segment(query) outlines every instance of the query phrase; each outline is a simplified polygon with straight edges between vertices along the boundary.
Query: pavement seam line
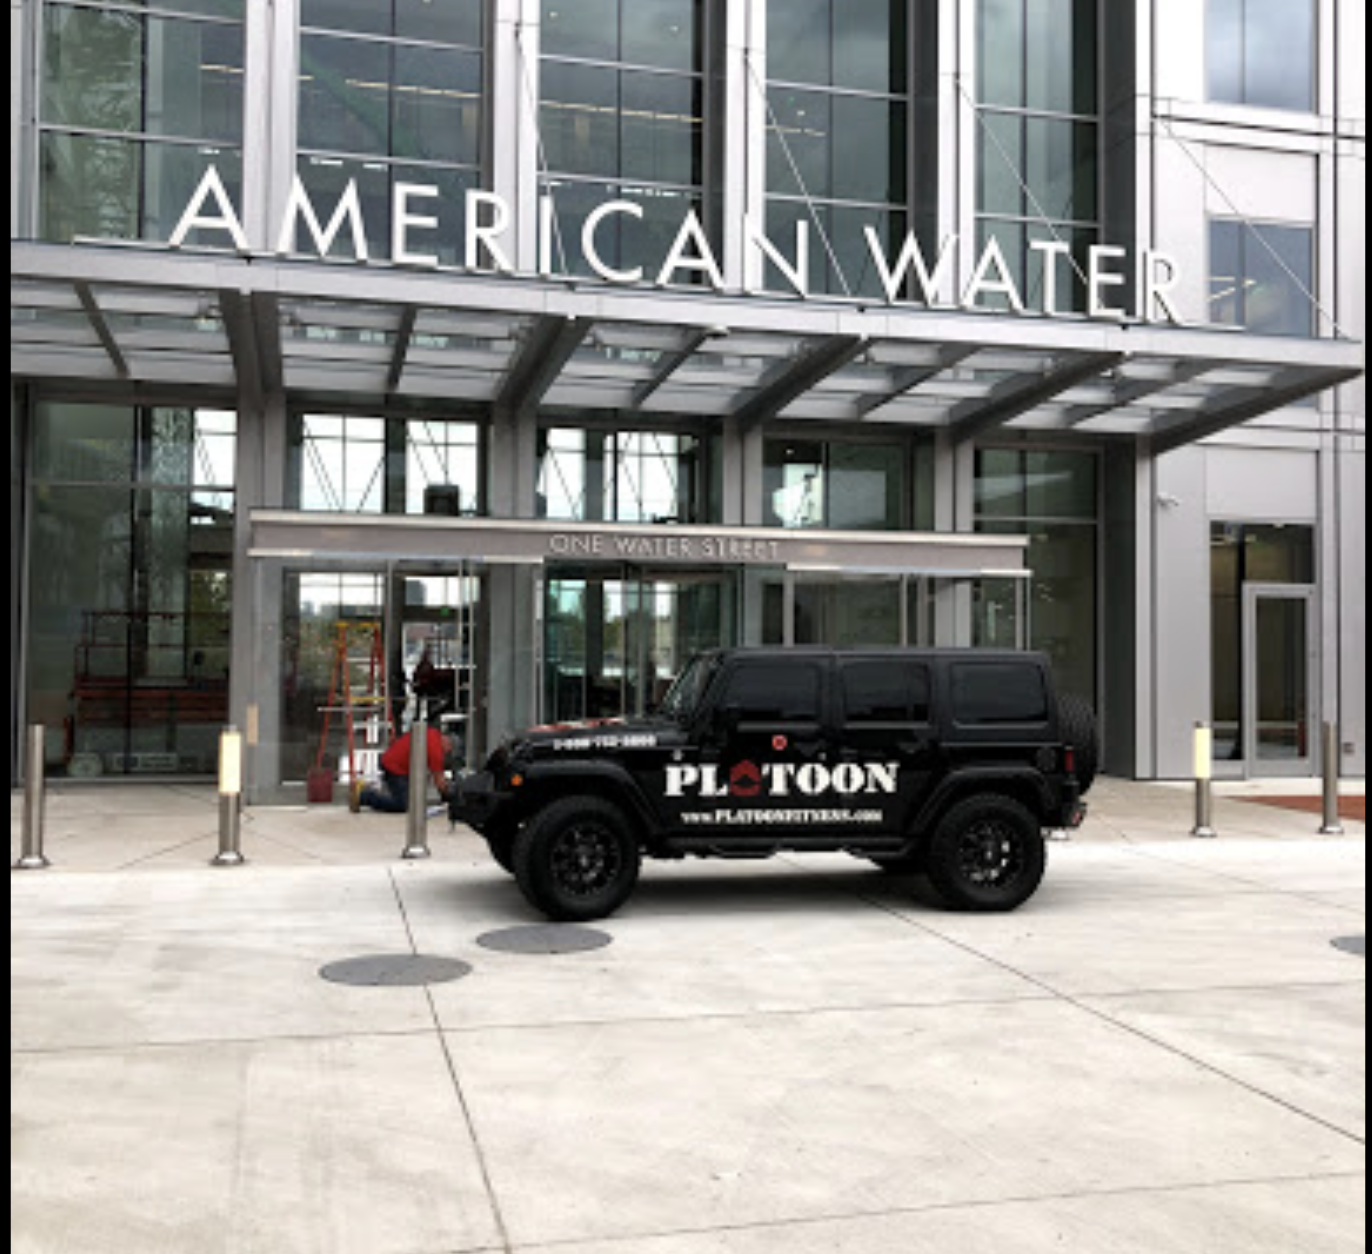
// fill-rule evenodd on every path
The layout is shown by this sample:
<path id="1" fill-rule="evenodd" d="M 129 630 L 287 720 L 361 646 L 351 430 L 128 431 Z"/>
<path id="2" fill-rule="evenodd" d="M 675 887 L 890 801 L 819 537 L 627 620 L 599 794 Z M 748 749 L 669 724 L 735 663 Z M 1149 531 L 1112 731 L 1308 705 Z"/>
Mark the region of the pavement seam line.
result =
<path id="1" fill-rule="evenodd" d="M 1084 1003 L 1072 995 L 1052 987 L 1039 978 L 1010 966 L 1007 962 L 978 950 L 966 942 L 947 936 L 883 903 L 843 887 L 860 900 L 921 931 L 1023 980 L 1042 990 L 1052 998 L 1079 1011 L 1116 1030 L 1124 1032 L 1165 1051 L 1256 1096 L 1264 1099 L 1354 1144 L 1366 1148 L 1366 1137 L 1357 1135 L 1258 1086 L 1228 1072 L 1180 1047 L 1112 1017 L 1103 1010 Z M 817 875 L 825 876 L 837 884 L 828 873 L 816 871 Z"/>
<path id="2" fill-rule="evenodd" d="M 425 984 L 424 991 L 434 1029 L 473 1148 L 486 1192 L 488 1202 L 504 1254 L 516 1254 L 494 1183 L 491 1167 L 479 1135 L 473 1111 L 466 1095 L 452 1050 L 441 1020 L 431 987 Z M 388 866 L 387 872 L 405 930 L 413 953 L 418 957 L 419 951 L 407 907 L 393 868 Z"/>
<path id="3" fill-rule="evenodd" d="M 1228 1189 L 1343 1181 L 1351 1182 L 1366 1180 L 1366 1172 L 1334 1172 L 1286 1176 L 1248 1177 L 1192 1183 L 1017 1195 L 1003 1198 L 937 1202 L 919 1206 L 901 1207 L 739 1223 L 707 1228 L 678 1228 L 624 1237 L 596 1238 L 576 1237 L 533 1243 L 523 1247 L 523 1254 L 538 1254 L 542 1251 L 583 1247 L 590 1243 L 615 1245 L 717 1234 L 773 1231 L 901 1217 L 911 1217 L 963 1211 L 989 1211 L 1008 1207 L 1118 1198 L 1182 1195 Z"/>

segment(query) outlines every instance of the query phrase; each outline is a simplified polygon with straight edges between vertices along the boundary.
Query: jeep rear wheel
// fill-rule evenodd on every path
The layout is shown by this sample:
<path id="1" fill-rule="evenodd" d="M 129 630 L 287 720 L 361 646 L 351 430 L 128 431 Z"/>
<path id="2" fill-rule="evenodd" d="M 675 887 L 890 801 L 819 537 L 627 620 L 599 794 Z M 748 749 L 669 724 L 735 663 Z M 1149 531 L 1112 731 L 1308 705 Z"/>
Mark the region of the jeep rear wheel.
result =
<path id="1" fill-rule="evenodd" d="M 1009 798 L 989 795 L 974 797 L 955 805 L 940 821 L 929 843 L 927 869 L 932 884 L 947 904 L 956 909 L 983 912 L 1009 912 L 1028 900 L 1039 887 L 1046 869 L 1046 849 L 1039 823 L 1023 805 Z"/>
<path id="2" fill-rule="evenodd" d="M 571 797 L 553 803 L 526 824 L 514 844 L 514 873 L 525 898 L 552 920 L 562 922 L 585 922 L 610 916 L 628 899 L 637 883 L 641 867 L 640 844 L 621 811 L 610 803 L 594 797 Z"/>

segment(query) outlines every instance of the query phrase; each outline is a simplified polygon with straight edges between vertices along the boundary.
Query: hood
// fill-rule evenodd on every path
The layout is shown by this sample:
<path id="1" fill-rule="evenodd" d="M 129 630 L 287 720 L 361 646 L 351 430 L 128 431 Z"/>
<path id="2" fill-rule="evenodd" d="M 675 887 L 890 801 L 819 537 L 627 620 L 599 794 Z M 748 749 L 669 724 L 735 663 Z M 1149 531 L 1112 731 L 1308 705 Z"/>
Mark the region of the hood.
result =
<path id="1" fill-rule="evenodd" d="M 686 732 L 674 721 L 662 717 L 598 719 L 543 725 L 525 730 L 510 743 L 512 752 L 558 753 L 584 749 L 589 752 L 631 748 L 651 748 L 661 744 L 674 745 L 684 743 Z"/>

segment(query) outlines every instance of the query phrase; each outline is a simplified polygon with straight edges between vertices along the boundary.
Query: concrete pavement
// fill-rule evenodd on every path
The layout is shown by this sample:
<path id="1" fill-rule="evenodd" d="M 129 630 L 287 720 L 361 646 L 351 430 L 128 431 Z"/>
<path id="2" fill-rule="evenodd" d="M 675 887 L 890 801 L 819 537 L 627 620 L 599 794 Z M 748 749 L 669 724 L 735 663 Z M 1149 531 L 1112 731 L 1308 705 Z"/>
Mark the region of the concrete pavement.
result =
<path id="1" fill-rule="evenodd" d="M 846 1254 L 1048 1254 L 1348 1254 L 1365 1249 L 1365 964 L 1331 942 L 1365 934 L 1365 846 L 1361 824 L 1340 840 L 1313 837 L 1306 817 L 1226 798 L 1218 808 L 1222 840 L 1190 841 L 1188 791 L 1104 782 L 1089 830 L 1053 848 L 1044 890 L 1016 915 L 984 918 L 942 912 L 919 881 L 889 878 L 845 857 L 650 866 L 605 950 L 559 957 L 502 956 L 476 943 L 486 931 L 536 920 L 473 835 L 432 824 L 433 861 L 399 863 L 404 821 L 335 811 L 250 811 L 243 833 L 248 867 L 213 871 L 214 795 L 202 789 L 76 791 L 53 795 L 48 823 L 54 870 L 12 876 L 12 1248 L 22 1254 Z M 425 988 L 348 988 L 320 979 L 320 967 L 355 956 L 415 952 L 463 959 L 471 977 Z"/>

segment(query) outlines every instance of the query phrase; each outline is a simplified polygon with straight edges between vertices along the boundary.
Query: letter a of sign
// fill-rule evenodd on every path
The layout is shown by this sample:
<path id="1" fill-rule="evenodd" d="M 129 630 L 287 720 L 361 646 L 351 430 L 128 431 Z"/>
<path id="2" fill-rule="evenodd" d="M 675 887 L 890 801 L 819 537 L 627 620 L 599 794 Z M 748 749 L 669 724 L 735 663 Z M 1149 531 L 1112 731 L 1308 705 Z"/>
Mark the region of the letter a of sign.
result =
<path id="1" fill-rule="evenodd" d="M 186 239 L 193 230 L 214 230 L 227 232 L 240 252 L 248 252 L 249 248 L 244 229 L 233 206 L 216 167 L 211 165 L 206 171 L 169 241 L 169 246 L 174 249 L 182 247 Z M 206 200 L 214 200 L 218 213 L 208 215 L 204 213 Z"/>

